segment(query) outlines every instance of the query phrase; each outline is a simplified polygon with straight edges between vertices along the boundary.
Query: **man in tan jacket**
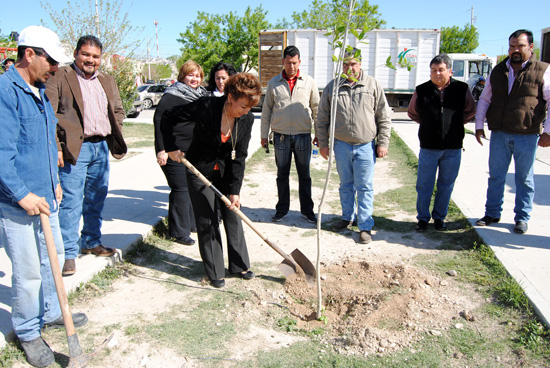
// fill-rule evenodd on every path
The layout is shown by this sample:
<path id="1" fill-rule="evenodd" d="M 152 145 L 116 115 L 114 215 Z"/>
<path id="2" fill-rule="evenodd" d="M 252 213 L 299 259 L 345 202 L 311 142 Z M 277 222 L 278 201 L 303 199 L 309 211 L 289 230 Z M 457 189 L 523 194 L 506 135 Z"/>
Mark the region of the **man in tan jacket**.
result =
<path id="1" fill-rule="evenodd" d="M 273 136 L 273 142 L 275 149 L 275 159 L 277 167 L 277 178 L 278 200 L 276 207 L 276 212 L 272 218 L 272 222 L 280 222 L 289 213 L 290 201 L 289 176 L 293 152 L 299 180 L 299 195 L 301 212 L 308 222 L 314 223 L 316 222 L 311 195 L 311 188 L 310 165 L 312 141 L 311 132 L 313 124 L 316 119 L 319 100 L 319 92 L 314 79 L 300 71 L 300 54 L 298 48 L 294 46 L 288 46 L 283 53 L 283 71 L 272 79 L 268 84 L 262 111 L 261 126 L 261 146 L 266 147 L 268 143 L 268 136 L 271 128 Z"/>
<path id="2" fill-rule="evenodd" d="M 79 225 L 81 215 L 84 223 L 80 238 L 81 254 L 93 254 L 97 256 L 111 256 L 117 253 L 115 249 L 106 247 L 101 244 L 102 211 L 108 190 L 109 172 L 109 151 L 118 159 L 122 158 L 128 151 L 122 135 L 122 124 L 125 116 L 119 92 L 114 78 L 98 70 L 101 62 L 102 46 L 100 40 L 93 36 L 84 36 L 79 39 L 74 54 L 75 60 L 72 65 L 61 67 L 56 75 L 47 82 L 47 94 L 59 121 L 57 130 L 59 143 L 59 175 L 64 194 L 59 215 L 65 251 L 65 262 L 63 268 L 63 276 L 69 276 L 76 272 L 75 260 L 79 251 Z"/>
<path id="3" fill-rule="evenodd" d="M 366 244 L 371 242 L 371 230 L 374 224 L 373 215 L 373 179 L 376 157 L 383 157 L 387 156 L 391 129 L 391 120 L 389 114 L 389 109 L 383 89 L 377 81 L 361 70 L 360 50 L 355 49 L 345 55 L 344 73 L 349 77 L 345 80 L 333 79 L 325 88 L 320 102 L 316 130 L 322 158 L 329 159 L 329 134 L 332 96 L 334 88 L 338 88 L 338 102 L 334 135 L 334 150 L 337 169 L 340 179 L 340 186 L 339 190 L 342 209 L 342 220 L 332 227 L 335 232 L 343 230 L 356 220 L 360 231 L 359 243 Z M 341 82 L 335 87 L 336 80 Z"/>

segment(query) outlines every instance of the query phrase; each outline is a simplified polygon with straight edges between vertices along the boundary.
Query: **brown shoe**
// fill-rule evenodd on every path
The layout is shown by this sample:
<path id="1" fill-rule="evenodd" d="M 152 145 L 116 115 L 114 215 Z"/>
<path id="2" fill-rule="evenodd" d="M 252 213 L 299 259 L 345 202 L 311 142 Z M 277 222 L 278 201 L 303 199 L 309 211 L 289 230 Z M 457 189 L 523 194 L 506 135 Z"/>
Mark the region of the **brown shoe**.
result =
<path id="1" fill-rule="evenodd" d="M 75 260 L 73 259 L 66 259 L 63 266 L 62 272 L 62 276 L 69 276 L 74 275 L 76 271 L 76 267 Z"/>
<path id="2" fill-rule="evenodd" d="M 111 256 L 117 252 L 114 248 L 105 247 L 101 244 L 91 249 L 82 249 L 82 254 L 89 254 L 93 253 L 97 256 L 103 257 L 107 257 Z"/>
<path id="3" fill-rule="evenodd" d="M 362 244 L 367 244 L 371 242 L 372 241 L 371 232 L 372 231 L 365 230 L 360 232 L 360 239 L 359 243 Z"/>

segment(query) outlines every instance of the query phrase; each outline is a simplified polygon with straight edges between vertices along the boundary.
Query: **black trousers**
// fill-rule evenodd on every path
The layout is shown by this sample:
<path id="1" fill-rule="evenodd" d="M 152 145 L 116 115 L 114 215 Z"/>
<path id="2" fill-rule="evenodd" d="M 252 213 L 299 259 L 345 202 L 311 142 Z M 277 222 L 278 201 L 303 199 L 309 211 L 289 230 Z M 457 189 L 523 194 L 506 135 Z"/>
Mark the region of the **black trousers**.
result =
<path id="1" fill-rule="evenodd" d="M 190 195 L 196 220 L 199 248 L 206 274 L 210 280 L 225 278 L 224 258 L 221 237 L 217 215 L 218 208 L 220 209 L 226 234 L 229 266 L 229 272 L 233 274 L 248 270 L 250 266 L 249 256 L 244 235 L 241 219 L 222 202 L 211 189 L 206 186 L 200 179 L 189 171 L 187 175 Z M 223 183 L 218 174 L 212 180 L 214 186 L 222 192 Z"/>
<path id="2" fill-rule="evenodd" d="M 171 191 L 169 195 L 168 225 L 170 237 L 175 238 L 188 237 L 192 228 L 196 227 L 187 181 L 187 168 L 184 164 L 168 159 L 166 165 L 161 167 L 164 173 Z"/>

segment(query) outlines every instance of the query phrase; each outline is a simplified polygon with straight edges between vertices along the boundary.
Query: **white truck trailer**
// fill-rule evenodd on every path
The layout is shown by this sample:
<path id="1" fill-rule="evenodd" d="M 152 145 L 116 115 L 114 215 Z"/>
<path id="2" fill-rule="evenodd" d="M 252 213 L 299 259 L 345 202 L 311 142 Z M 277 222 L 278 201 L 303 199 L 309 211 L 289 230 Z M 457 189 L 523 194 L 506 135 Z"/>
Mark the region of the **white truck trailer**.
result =
<path id="1" fill-rule="evenodd" d="M 439 53 L 440 31 L 436 29 L 377 29 L 369 32 L 366 40 L 361 44 L 352 34 L 348 36 L 347 44 L 359 48 L 362 52 L 362 69 L 379 81 L 384 88 L 390 106 L 406 108 L 417 85 L 429 80 L 430 74 L 429 64 L 432 58 Z M 259 36 L 259 75 L 262 86 L 265 88 L 270 79 L 282 71 L 282 52 L 287 45 L 295 45 L 300 50 L 301 58 L 301 64 L 300 69 L 315 79 L 321 90 L 335 77 L 335 64 L 332 58 L 333 54 L 338 56 L 339 50 L 333 50 L 330 44 L 332 36 L 326 37 L 327 30 L 301 29 L 288 29 L 263 30 Z M 397 61 L 400 56 L 406 59 L 413 67 L 410 71 L 397 65 Z M 389 55 L 396 69 L 392 69 L 385 65 Z"/>

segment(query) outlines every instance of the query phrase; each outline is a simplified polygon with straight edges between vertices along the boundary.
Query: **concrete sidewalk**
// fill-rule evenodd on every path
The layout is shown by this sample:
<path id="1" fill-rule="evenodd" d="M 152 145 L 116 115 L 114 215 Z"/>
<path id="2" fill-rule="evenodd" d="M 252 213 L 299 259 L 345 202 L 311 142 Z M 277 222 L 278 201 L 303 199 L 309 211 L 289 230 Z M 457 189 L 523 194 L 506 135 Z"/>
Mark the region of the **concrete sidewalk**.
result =
<path id="1" fill-rule="evenodd" d="M 536 191 L 528 232 L 522 235 L 513 233 L 515 192 L 514 173 L 514 164 L 512 160 L 506 182 L 503 210 L 501 221 L 488 227 L 476 227 L 476 231 L 491 248 L 497 257 L 507 270 L 523 288 L 543 321 L 550 327 L 550 254 L 550 189 L 550 148 L 538 148 L 534 171 Z M 483 146 L 479 145 L 473 134 L 467 134 L 464 140 L 464 149 L 460 171 L 453 192 L 452 198 L 473 226 L 476 220 L 484 216 L 488 176 L 489 140 L 485 141 Z M 393 128 L 418 157 L 419 149 L 418 124 L 410 120 L 405 113 L 393 113 Z M 466 126 L 470 131 L 475 131 L 475 124 L 471 123 Z M 490 133 L 486 128 L 486 134 Z"/>

